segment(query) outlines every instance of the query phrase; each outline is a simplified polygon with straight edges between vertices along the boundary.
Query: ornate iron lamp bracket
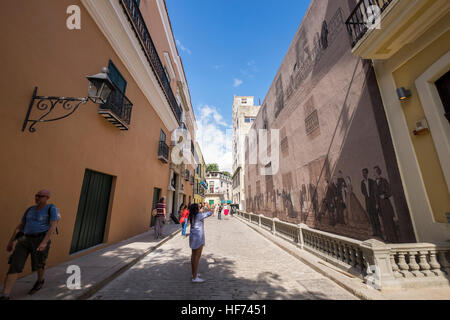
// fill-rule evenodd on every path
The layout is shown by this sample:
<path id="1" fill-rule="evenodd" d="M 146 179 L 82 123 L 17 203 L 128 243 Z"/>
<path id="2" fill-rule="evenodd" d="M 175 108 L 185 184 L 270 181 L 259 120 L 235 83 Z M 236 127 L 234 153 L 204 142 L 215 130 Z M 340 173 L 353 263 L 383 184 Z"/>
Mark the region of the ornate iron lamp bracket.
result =
<path id="1" fill-rule="evenodd" d="M 37 123 L 42 122 L 49 122 L 58 120 L 69 117 L 72 114 L 77 110 L 80 104 L 84 104 L 90 99 L 87 97 L 79 98 L 67 97 L 45 96 L 37 96 L 37 87 L 34 87 L 33 95 L 23 124 L 22 131 L 26 129 L 28 123 L 31 122 L 31 124 L 28 129 L 31 133 L 37 131 L 34 127 Z M 61 105 L 61 109 L 67 113 L 63 115 L 56 117 L 52 118 L 51 115 L 53 111 L 57 110 L 59 105 Z M 30 115 L 33 109 L 34 106 L 36 111 L 37 110 L 43 113 L 35 119 L 30 119 Z"/>

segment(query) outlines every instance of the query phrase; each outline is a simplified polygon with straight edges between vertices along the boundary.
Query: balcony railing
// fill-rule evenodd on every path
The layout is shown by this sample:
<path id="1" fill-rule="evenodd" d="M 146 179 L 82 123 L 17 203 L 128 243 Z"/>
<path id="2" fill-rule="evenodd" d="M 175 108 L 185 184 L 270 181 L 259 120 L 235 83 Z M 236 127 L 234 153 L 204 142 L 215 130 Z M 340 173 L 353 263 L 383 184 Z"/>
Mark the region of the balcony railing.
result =
<path id="1" fill-rule="evenodd" d="M 128 17 L 133 29 L 139 40 L 149 62 L 155 74 L 173 112 L 179 124 L 180 123 L 182 111 L 176 100 L 170 85 L 170 83 L 165 73 L 164 69 L 145 22 L 139 9 L 139 6 L 135 0 L 119 0 L 119 1 Z"/>
<path id="2" fill-rule="evenodd" d="M 169 146 L 163 141 L 161 141 L 159 142 L 158 155 L 158 159 L 165 163 L 168 163 L 169 150 Z"/>
<path id="3" fill-rule="evenodd" d="M 132 107 L 133 105 L 125 95 L 118 89 L 112 91 L 106 103 L 99 106 L 98 113 L 117 127 L 121 130 L 128 130 L 128 127 L 130 124 Z"/>
<path id="4" fill-rule="evenodd" d="M 368 9 L 370 6 L 374 6 L 380 9 L 379 13 L 381 14 L 388 6 L 393 0 L 360 0 L 350 15 L 346 22 L 347 29 L 349 34 L 351 38 L 351 44 L 353 48 L 361 38 L 367 33 L 368 29 Z"/>

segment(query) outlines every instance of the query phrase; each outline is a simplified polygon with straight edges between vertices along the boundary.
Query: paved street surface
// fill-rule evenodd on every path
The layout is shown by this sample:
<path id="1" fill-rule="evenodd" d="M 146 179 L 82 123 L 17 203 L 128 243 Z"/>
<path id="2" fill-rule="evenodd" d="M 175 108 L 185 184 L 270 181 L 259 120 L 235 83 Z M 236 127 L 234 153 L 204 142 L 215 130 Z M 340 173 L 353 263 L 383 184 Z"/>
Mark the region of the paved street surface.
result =
<path id="1" fill-rule="evenodd" d="M 147 256 L 95 294 L 91 299 L 172 299 L 179 300 L 190 299 L 194 300 L 223 299 L 337 299 L 357 299 L 354 296 L 327 278 L 313 270 L 235 218 L 219 221 L 216 216 L 205 219 L 206 246 L 204 247 L 199 269 L 200 276 L 207 281 L 203 283 L 191 283 L 191 275 L 189 239 L 178 235 Z"/>

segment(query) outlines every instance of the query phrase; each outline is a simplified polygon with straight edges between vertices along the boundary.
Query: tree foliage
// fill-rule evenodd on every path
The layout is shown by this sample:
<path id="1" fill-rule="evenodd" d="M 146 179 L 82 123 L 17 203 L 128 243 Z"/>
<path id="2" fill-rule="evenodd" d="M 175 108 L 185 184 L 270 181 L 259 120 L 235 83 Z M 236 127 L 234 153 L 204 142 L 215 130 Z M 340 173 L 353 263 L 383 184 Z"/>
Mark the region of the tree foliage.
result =
<path id="1" fill-rule="evenodd" d="M 217 163 L 213 163 L 211 164 L 207 164 L 207 171 L 211 172 L 214 171 L 219 171 L 219 167 Z"/>

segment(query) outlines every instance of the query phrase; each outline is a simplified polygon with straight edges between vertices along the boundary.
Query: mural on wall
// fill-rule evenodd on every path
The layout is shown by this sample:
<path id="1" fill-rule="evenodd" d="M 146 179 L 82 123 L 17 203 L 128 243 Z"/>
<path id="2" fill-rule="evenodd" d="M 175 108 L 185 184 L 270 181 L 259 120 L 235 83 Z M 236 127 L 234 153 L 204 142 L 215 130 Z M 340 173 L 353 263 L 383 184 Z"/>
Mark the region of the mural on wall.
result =
<path id="1" fill-rule="evenodd" d="M 388 128 L 374 73 L 369 63 L 352 55 L 349 38 L 345 26 L 345 20 L 352 10 L 346 0 L 313 0 L 307 13 L 276 75 L 252 128 L 257 129 L 278 129 L 280 133 L 280 169 L 275 175 L 260 176 L 259 165 L 248 165 L 248 150 L 246 154 L 246 167 L 247 211 L 268 216 L 295 223 L 305 223 L 311 227 L 363 240 L 373 237 L 388 242 L 414 242 L 415 238 L 405 198 L 392 144 L 385 133 Z"/>

